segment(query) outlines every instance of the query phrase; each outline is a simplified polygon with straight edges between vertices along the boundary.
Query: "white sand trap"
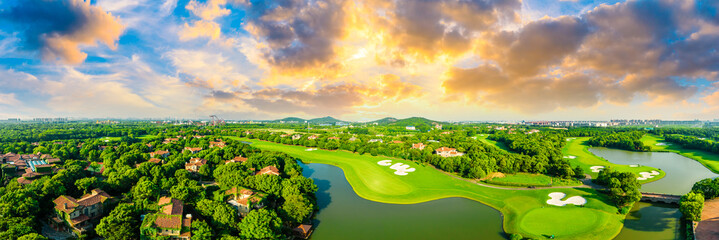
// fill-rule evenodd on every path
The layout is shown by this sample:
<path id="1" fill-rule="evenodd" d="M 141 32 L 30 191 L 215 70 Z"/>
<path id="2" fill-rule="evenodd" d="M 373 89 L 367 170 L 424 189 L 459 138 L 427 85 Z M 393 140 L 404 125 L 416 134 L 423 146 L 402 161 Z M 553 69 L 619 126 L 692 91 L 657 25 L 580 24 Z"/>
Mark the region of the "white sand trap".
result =
<path id="1" fill-rule="evenodd" d="M 567 138 L 566 141 L 570 141 L 575 139 L 577 138 Z"/>
<path id="2" fill-rule="evenodd" d="M 661 142 L 662 143 L 658 143 L 654 145 L 661 146 L 671 146 L 672 144 L 671 143 L 667 143 Z"/>
<path id="3" fill-rule="evenodd" d="M 413 172 L 417 169 L 409 167 L 411 166 L 406 164 L 398 163 L 392 164 L 392 160 L 382 160 L 377 162 L 378 165 L 385 166 L 391 166 L 388 168 L 395 170 L 394 174 L 402 176 L 408 175 L 408 173 Z"/>
<path id="4" fill-rule="evenodd" d="M 639 165 L 629 165 L 629 167 L 639 167 Z"/>
<path id="5" fill-rule="evenodd" d="M 316 148 L 310 148 L 306 149 L 306 151 L 314 151 L 318 149 Z"/>
<path id="6" fill-rule="evenodd" d="M 651 171 L 653 172 L 639 172 L 640 177 L 637 177 L 637 180 L 646 180 L 654 177 L 655 176 L 660 174 L 660 173 L 656 171 Z"/>
<path id="7" fill-rule="evenodd" d="M 590 167 L 591 171 L 594 172 L 600 172 L 603 168 L 604 170 L 605 166 L 594 166 Z"/>
<path id="8" fill-rule="evenodd" d="M 551 199 L 547 200 L 547 204 L 558 206 L 564 206 L 567 204 L 579 205 L 583 205 L 587 203 L 586 199 L 580 196 L 574 196 L 570 197 L 563 201 L 561 199 L 565 197 L 566 195 L 565 193 L 559 192 L 553 192 L 548 194 L 550 198 Z"/>
<path id="9" fill-rule="evenodd" d="M 563 156 L 563 158 L 574 159 L 577 157 L 575 156 L 569 155 L 571 156 Z"/>

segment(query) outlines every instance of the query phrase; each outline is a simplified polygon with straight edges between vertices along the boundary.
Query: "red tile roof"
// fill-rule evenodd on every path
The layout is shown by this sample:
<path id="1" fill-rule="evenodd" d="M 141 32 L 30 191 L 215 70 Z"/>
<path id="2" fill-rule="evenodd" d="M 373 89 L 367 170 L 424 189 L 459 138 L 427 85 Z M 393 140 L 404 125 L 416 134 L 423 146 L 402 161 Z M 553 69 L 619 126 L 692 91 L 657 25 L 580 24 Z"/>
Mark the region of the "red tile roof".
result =
<path id="1" fill-rule="evenodd" d="M 279 170 L 274 166 L 268 166 L 264 168 L 263 168 L 255 174 L 257 175 L 270 174 L 279 175 Z"/>
<path id="2" fill-rule="evenodd" d="M 158 203 L 161 207 L 161 211 L 163 214 L 170 215 L 182 215 L 183 211 L 183 203 L 181 200 L 167 197 L 161 197 Z"/>

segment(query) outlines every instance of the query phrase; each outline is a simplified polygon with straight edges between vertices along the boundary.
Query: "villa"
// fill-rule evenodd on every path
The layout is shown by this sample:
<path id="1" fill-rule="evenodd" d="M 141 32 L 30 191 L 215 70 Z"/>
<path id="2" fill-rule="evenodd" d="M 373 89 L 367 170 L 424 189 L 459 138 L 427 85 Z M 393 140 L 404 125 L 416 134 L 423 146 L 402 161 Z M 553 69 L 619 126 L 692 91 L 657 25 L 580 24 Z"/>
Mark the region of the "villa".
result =
<path id="1" fill-rule="evenodd" d="M 335 136 L 331 137 L 329 137 L 328 140 L 340 140 L 340 138 Z"/>
<path id="2" fill-rule="evenodd" d="M 415 126 L 406 126 L 406 128 L 405 126 L 406 130 L 416 130 Z"/>
<path id="3" fill-rule="evenodd" d="M 226 191 L 225 196 L 230 195 L 230 199 L 226 202 L 236 208 L 240 217 L 245 216 L 250 210 L 255 209 L 259 209 L 265 207 L 265 203 L 267 196 L 267 194 L 260 192 L 256 192 L 250 189 L 245 188 L 241 187 L 233 187 Z"/>
<path id="4" fill-rule="evenodd" d="M 189 151 L 193 154 L 199 153 L 202 149 L 201 147 L 195 148 L 189 147 L 185 147 L 184 150 L 188 150 Z"/>
<path id="5" fill-rule="evenodd" d="M 314 140 L 318 138 L 316 135 L 311 135 L 313 136 L 309 136 L 308 139 L 310 140 Z"/>
<path id="6" fill-rule="evenodd" d="M 174 142 L 179 141 L 179 138 L 166 138 L 163 142 L 163 144 L 166 144 Z"/>
<path id="7" fill-rule="evenodd" d="M 308 239 L 312 232 L 312 227 L 314 226 L 307 224 L 302 224 L 297 227 L 293 229 L 292 230 L 294 234 L 303 239 Z"/>
<path id="8" fill-rule="evenodd" d="M 165 158 L 169 156 L 171 152 L 163 150 L 159 150 L 154 152 L 149 153 L 150 157 L 155 157 L 157 156 Z"/>
<path id="9" fill-rule="evenodd" d="M 303 136 L 301 135 L 297 134 L 292 136 L 292 140 L 298 140 Z"/>
<path id="10" fill-rule="evenodd" d="M 187 171 L 194 172 L 198 172 L 201 167 L 206 164 L 207 164 L 207 160 L 206 159 L 198 158 L 191 158 L 189 162 L 185 164 L 185 168 Z"/>
<path id="11" fill-rule="evenodd" d="M 278 169 L 274 166 L 268 166 L 264 168 L 263 168 L 259 171 L 254 174 L 257 175 L 262 175 L 266 174 L 279 175 L 280 173 Z"/>
<path id="12" fill-rule="evenodd" d="M 437 130 L 442 130 L 442 127 L 444 127 L 440 124 L 435 124 L 435 127 L 433 127 Z"/>
<path id="13" fill-rule="evenodd" d="M 412 149 L 417 149 L 422 150 L 427 146 L 422 143 L 415 143 L 417 144 L 412 144 Z"/>
<path id="14" fill-rule="evenodd" d="M 245 158 L 241 156 L 238 156 L 230 160 L 225 161 L 225 164 L 232 163 L 243 163 L 247 161 L 248 159 L 249 158 Z"/>
<path id="15" fill-rule="evenodd" d="M 152 158 L 147 161 L 153 163 L 157 164 L 161 164 L 162 162 L 162 160 L 157 158 Z"/>
<path id="16" fill-rule="evenodd" d="M 62 162 L 57 158 L 52 158 L 52 156 L 47 154 L 21 154 L 7 153 L 0 156 L 0 164 L 2 164 L 2 171 L 4 174 L 13 176 L 22 173 L 21 177 L 17 179 L 18 183 L 25 185 L 31 183 L 35 179 L 47 175 L 52 174 L 60 170 L 54 166 Z"/>
<path id="17" fill-rule="evenodd" d="M 99 220 L 105 214 L 104 210 L 109 202 L 115 199 L 100 189 L 94 189 L 88 194 L 83 195 L 80 199 L 76 199 L 70 196 L 63 195 L 54 200 L 55 208 L 54 206 L 55 214 L 50 216 L 50 226 L 59 231 L 65 231 L 70 232 L 76 236 L 80 236 L 88 230 L 92 229 Z"/>
<path id="18" fill-rule="evenodd" d="M 465 154 L 461 152 L 458 152 L 455 148 L 441 147 L 437 149 L 436 150 L 436 154 L 441 156 L 444 157 L 451 157 L 462 156 Z"/>
<path id="19" fill-rule="evenodd" d="M 216 142 L 215 141 L 211 141 L 210 144 L 210 148 L 218 147 L 219 148 L 224 148 L 226 146 L 224 142 L 220 141 Z"/>
<path id="20" fill-rule="evenodd" d="M 146 215 L 140 228 L 141 239 L 144 239 L 148 237 L 156 238 L 158 237 L 172 239 L 188 240 L 191 238 L 191 234 L 190 230 L 192 221 L 192 215 L 188 214 L 184 215 L 184 204 L 181 200 L 168 197 L 161 197 L 158 202 L 158 206 L 160 207 L 160 211 L 154 214 L 150 214 Z"/>

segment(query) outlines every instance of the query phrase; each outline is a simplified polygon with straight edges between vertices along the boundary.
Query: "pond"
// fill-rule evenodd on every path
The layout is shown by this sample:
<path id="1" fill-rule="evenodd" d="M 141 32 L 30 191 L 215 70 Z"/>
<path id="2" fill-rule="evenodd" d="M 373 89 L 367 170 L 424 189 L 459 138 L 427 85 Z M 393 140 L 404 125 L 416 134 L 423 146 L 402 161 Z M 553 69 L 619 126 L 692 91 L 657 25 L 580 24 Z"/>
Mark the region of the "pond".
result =
<path id="1" fill-rule="evenodd" d="M 589 151 L 613 163 L 629 165 L 639 164 L 658 168 L 666 172 L 665 177 L 654 182 L 643 184 L 641 190 L 643 192 L 663 193 L 681 195 L 688 193 L 695 182 L 707 178 L 715 178 L 719 175 L 715 174 L 698 162 L 694 160 L 675 153 L 663 152 L 635 152 L 604 148 L 590 148 Z"/>
<path id="2" fill-rule="evenodd" d="M 645 239 L 660 240 L 683 239 L 682 234 L 685 230 L 679 220 L 682 214 L 675 205 L 653 203 L 637 202 L 625 219 L 625 223 L 624 227 L 615 240 L 626 240 Z"/>
<path id="3" fill-rule="evenodd" d="M 342 239 L 346 240 L 357 239 L 488 239 L 505 239 L 502 227 L 502 219 L 499 211 L 475 201 L 462 198 L 450 198 L 415 204 L 388 204 L 370 201 L 358 196 L 347 181 L 341 169 L 330 165 L 310 163 L 312 164 L 301 164 L 303 168 L 303 175 L 314 180 L 319 189 L 317 193 L 318 203 L 320 209 L 315 218 L 316 227 L 311 239 L 315 240 L 334 239 Z"/>

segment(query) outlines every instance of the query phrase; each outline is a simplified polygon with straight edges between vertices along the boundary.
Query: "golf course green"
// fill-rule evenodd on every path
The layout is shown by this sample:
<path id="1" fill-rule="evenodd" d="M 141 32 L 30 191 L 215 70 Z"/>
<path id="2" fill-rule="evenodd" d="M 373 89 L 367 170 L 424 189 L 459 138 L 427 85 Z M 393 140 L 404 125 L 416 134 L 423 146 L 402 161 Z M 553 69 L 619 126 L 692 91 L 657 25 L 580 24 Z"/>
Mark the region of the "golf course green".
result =
<path id="1" fill-rule="evenodd" d="M 618 210 L 606 196 L 588 188 L 550 188 L 536 189 L 516 188 L 511 190 L 481 186 L 473 182 L 439 171 L 431 166 L 423 165 L 410 161 L 380 156 L 360 155 L 351 152 L 319 150 L 309 151 L 305 147 L 286 145 L 245 138 L 230 137 L 241 141 L 252 142 L 252 146 L 261 149 L 286 153 L 304 162 L 334 165 L 342 169 L 347 180 L 358 195 L 363 198 L 378 202 L 397 204 L 415 204 L 444 198 L 459 197 L 474 200 L 499 210 L 503 215 L 503 228 L 506 233 L 519 233 L 525 237 L 542 238 L 554 235 L 556 239 L 611 239 L 621 231 L 624 215 L 618 214 Z M 560 207 L 547 204 L 548 195 L 553 192 L 565 193 L 567 197 L 580 196 L 587 200 L 585 206 L 566 205 Z M 415 170 L 406 172 L 406 175 L 397 175 L 397 170 L 377 163 L 383 160 L 390 160 L 392 165 L 400 163 Z"/>
<path id="2" fill-rule="evenodd" d="M 641 141 L 646 145 L 651 147 L 651 151 L 662 152 L 673 152 L 694 160 L 699 162 L 714 173 L 719 173 L 719 154 L 717 154 L 700 150 L 683 148 L 679 145 L 671 143 L 665 142 L 663 137 L 658 136 L 654 135 L 647 134 L 642 137 Z"/>
<path id="3" fill-rule="evenodd" d="M 578 165 L 588 174 L 594 178 L 598 177 L 598 172 L 593 172 L 591 168 L 593 166 L 601 166 L 610 167 L 616 171 L 625 172 L 633 172 L 639 176 L 639 172 L 645 172 L 658 171 L 660 174 L 652 178 L 638 181 L 642 184 L 652 182 L 663 178 L 666 174 L 665 172 L 657 168 L 646 166 L 639 166 L 633 167 L 629 165 L 614 164 L 593 154 L 588 150 L 589 146 L 585 144 L 589 137 L 578 137 L 576 138 L 568 138 L 567 144 L 565 146 L 562 151 L 565 156 L 575 158 L 567 158 L 572 165 Z"/>

